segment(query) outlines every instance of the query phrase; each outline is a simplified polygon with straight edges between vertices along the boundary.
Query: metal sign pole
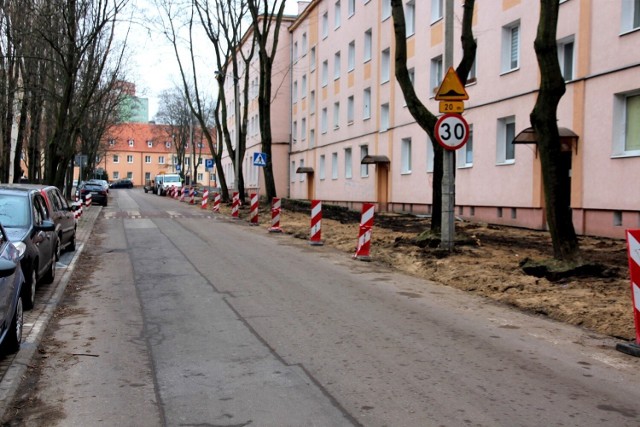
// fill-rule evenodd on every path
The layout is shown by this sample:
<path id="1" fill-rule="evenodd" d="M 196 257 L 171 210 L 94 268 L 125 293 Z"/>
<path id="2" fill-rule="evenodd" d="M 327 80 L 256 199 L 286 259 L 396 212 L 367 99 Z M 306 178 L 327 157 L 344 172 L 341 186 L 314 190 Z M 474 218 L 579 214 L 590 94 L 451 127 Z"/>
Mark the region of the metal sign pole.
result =
<path id="1" fill-rule="evenodd" d="M 455 193 L 454 162 L 455 156 L 454 151 L 444 150 L 443 157 L 442 207 L 441 247 L 449 251 L 453 250 L 454 244 L 455 223 L 454 208 Z M 453 63 L 453 0 L 446 0 L 445 9 L 445 40 L 444 69 L 449 69 Z"/>

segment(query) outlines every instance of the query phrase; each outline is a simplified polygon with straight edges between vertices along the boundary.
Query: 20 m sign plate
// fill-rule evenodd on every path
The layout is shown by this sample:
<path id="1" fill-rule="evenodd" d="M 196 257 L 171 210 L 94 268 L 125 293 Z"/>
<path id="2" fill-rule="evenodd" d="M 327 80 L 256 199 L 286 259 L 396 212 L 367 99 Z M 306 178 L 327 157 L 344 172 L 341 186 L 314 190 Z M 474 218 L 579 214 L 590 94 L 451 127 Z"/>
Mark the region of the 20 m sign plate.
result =
<path id="1" fill-rule="evenodd" d="M 445 114 L 438 119 L 435 126 L 435 134 L 437 142 L 446 150 L 456 150 L 462 147 L 468 141 L 470 132 L 468 123 L 466 121 L 460 114 Z"/>

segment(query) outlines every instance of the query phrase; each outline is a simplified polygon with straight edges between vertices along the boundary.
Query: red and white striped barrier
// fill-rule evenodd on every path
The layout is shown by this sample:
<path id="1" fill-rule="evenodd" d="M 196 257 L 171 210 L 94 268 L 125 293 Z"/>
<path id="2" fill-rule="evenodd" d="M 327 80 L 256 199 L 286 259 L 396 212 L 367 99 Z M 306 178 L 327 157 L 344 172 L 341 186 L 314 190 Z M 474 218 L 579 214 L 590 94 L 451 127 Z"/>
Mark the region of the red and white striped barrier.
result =
<path id="1" fill-rule="evenodd" d="M 92 198 L 91 193 L 87 193 L 87 195 L 85 197 L 85 206 L 87 207 L 91 206 L 92 202 Z"/>
<path id="2" fill-rule="evenodd" d="M 174 196 L 175 188 L 174 186 L 171 186 L 167 192 L 167 196 L 171 198 L 175 197 Z"/>
<path id="3" fill-rule="evenodd" d="M 221 195 L 219 193 L 215 192 L 214 191 L 213 202 L 213 207 L 212 211 L 215 212 L 220 212 Z"/>
<path id="4" fill-rule="evenodd" d="M 321 240 L 321 235 L 322 205 L 321 201 L 317 200 L 312 200 L 311 205 L 311 218 L 310 237 L 309 244 L 315 246 L 320 246 L 324 244 Z"/>
<path id="5" fill-rule="evenodd" d="M 259 201 L 259 198 L 257 193 L 251 193 L 250 196 L 250 225 L 258 226 Z"/>
<path id="6" fill-rule="evenodd" d="M 239 219 L 239 208 L 240 202 L 239 195 L 238 191 L 233 193 L 231 215 L 233 219 Z"/>
<path id="7" fill-rule="evenodd" d="M 209 191 L 210 190 L 206 189 L 203 192 L 203 194 L 201 204 L 201 208 L 203 209 L 207 209 L 208 205 Z"/>
<path id="8" fill-rule="evenodd" d="M 636 343 L 617 344 L 616 349 L 627 354 L 640 358 L 640 230 L 627 230 L 626 234 L 627 238 L 629 265 L 631 284 L 631 292 L 636 333 Z"/>
<path id="9" fill-rule="evenodd" d="M 358 245 L 353 258 L 365 261 L 370 261 L 370 246 L 375 208 L 374 210 L 374 204 L 370 203 L 363 203 L 359 232 Z"/>
<path id="10" fill-rule="evenodd" d="M 174 187 L 173 196 L 175 200 L 179 200 L 180 195 L 181 191 L 181 189 L 177 187 Z"/>
<path id="11" fill-rule="evenodd" d="M 280 220 L 281 202 L 279 198 L 272 198 L 272 206 L 271 210 L 272 216 L 271 227 L 267 230 L 270 232 L 280 232 L 284 231 L 280 227 Z"/>
<path id="12" fill-rule="evenodd" d="M 183 187 L 181 192 L 180 201 L 180 202 L 184 202 L 187 195 L 187 191 L 188 191 L 186 187 Z"/>
<path id="13" fill-rule="evenodd" d="M 82 204 L 79 204 L 77 208 L 74 213 L 74 218 L 77 220 L 81 217 L 83 212 L 82 209 Z"/>
<path id="14" fill-rule="evenodd" d="M 191 187 L 189 191 L 189 196 L 190 198 L 189 203 L 190 205 L 194 205 L 195 203 L 195 188 L 193 187 Z"/>

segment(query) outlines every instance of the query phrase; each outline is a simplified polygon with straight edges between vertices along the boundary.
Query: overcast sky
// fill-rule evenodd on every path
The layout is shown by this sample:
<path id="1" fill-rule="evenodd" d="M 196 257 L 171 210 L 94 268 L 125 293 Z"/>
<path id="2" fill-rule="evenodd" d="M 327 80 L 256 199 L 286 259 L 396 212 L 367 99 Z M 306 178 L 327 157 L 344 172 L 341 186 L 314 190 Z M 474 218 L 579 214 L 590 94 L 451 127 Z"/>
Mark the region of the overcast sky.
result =
<path id="1" fill-rule="evenodd" d="M 131 27 L 129 39 L 129 48 L 130 60 L 128 64 L 128 78 L 136 84 L 137 96 L 149 98 L 149 119 L 152 120 L 158 109 L 158 96 L 162 91 L 173 88 L 177 84 L 181 84 L 179 69 L 172 46 L 165 36 L 158 29 L 158 25 L 153 25 L 159 15 L 153 0 L 134 0 L 131 4 L 133 8 L 132 17 L 134 23 Z M 212 48 L 208 39 L 204 36 L 197 46 L 202 46 L 197 51 L 198 57 L 199 85 L 208 85 L 213 88 L 213 73 L 217 69 Z M 297 14 L 297 0 L 288 0 L 285 14 Z M 127 31 L 122 29 L 121 33 Z"/>

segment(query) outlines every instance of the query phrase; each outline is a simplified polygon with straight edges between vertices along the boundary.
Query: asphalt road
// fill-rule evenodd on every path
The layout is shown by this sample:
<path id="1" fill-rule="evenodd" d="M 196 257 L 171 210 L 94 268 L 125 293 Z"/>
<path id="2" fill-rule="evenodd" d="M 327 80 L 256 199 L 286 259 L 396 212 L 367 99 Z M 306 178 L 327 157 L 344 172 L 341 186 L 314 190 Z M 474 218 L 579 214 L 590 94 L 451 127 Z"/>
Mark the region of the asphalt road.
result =
<path id="1" fill-rule="evenodd" d="M 71 281 L 65 315 L 45 335 L 45 357 L 40 357 L 41 370 L 28 374 L 4 420 L 9 425 L 46 425 L 227 426 L 455 426 L 466 425 L 499 426 L 635 426 L 640 425 L 640 361 L 614 351 L 614 340 L 535 316 L 526 315 L 446 287 L 391 272 L 380 265 L 352 260 L 349 255 L 255 227 L 139 190 L 113 190 L 109 207 L 102 210 L 85 250 L 97 266 L 82 283 Z"/>

